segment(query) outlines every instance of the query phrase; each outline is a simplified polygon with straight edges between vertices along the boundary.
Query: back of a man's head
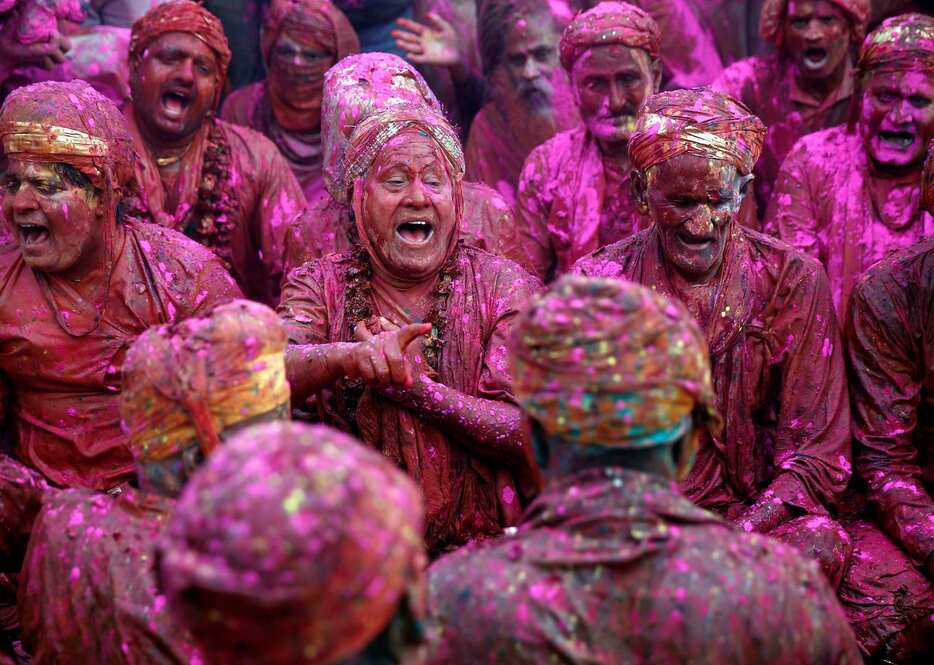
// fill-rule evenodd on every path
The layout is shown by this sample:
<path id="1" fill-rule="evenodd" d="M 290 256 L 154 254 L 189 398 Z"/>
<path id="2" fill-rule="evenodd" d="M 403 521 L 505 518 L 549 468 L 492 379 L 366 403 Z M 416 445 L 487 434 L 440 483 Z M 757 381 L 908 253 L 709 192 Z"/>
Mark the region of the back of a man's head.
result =
<path id="1" fill-rule="evenodd" d="M 717 422 L 706 343 L 699 329 L 683 306 L 639 285 L 623 281 L 564 276 L 522 315 L 515 326 L 512 347 L 514 390 L 531 423 L 537 451 L 550 476 L 562 475 L 575 468 L 605 465 L 609 460 L 623 466 L 646 466 L 658 473 L 665 473 L 655 458 L 677 444 L 690 444 L 698 427 Z M 692 450 L 682 449 L 680 457 L 687 462 Z M 675 461 L 671 454 L 670 476 L 674 473 Z"/>

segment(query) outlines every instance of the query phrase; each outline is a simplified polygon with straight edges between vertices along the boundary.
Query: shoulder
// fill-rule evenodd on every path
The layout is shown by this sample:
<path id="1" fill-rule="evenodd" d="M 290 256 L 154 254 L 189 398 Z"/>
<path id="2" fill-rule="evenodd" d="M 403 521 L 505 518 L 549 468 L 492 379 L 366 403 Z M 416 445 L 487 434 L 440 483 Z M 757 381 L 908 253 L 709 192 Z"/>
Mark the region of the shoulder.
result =
<path id="1" fill-rule="evenodd" d="M 910 308 L 928 312 L 934 298 L 934 238 L 927 238 L 905 249 L 890 255 L 872 267 L 863 275 L 854 289 L 852 307 L 856 310 L 860 303 L 873 302 L 885 302 L 889 304 L 900 302 L 918 304 Z M 892 306 L 885 309 L 894 312 Z"/>
<path id="2" fill-rule="evenodd" d="M 294 294 L 296 290 L 312 290 L 316 291 L 324 289 L 331 285 L 338 285 L 341 289 L 345 279 L 345 274 L 352 261 L 350 253 L 334 253 L 310 260 L 290 272 L 284 285 L 282 302 L 287 301 L 286 292 Z"/>
<path id="3" fill-rule="evenodd" d="M 479 277 L 494 282 L 496 293 L 506 295 L 512 298 L 524 298 L 533 293 L 537 293 L 542 287 L 541 282 L 517 263 L 512 260 L 469 245 L 461 245 L 461 261 L 471 266 L 472 272 Z"/>
<path id="4" fill-rule="evenodd" d="M 239 125 L 249 126 L 254 107 L 264 93 L 265 87 L 264 81 L 259 81 L 233 91 L 224 101 L 221 112 L 222 121 Z"/>
<path id="5" fill-rule="evenodd" d="M 850 169 L 856 155 L 861 154 L 862 150 L 861 140 L 858 134 L 847 132 L 847 125 L 839 125 L 831 128 L 804 135 L 797 141 L 786 159 L 786 169 L 788 164 L 800 163 L 806 164 L 808 168 L 806 174 L 814 170 L 825 172 Z"/>
<path id="6" fill-rule="evenodd" d="M 780 60 L 774 55 L 764 56 L 755 56 L 735 62 L 725 68 L 714 82 L 713 87 L 735 96 L 741 94 L 747 86 L 758 85 L 767 87 L 774 85 L 775 79 L 781 76 L 782 68 Z"/>
<path id="7" fill-rule="evenodd" d="M 278 149 L 272 141 L 264 135 L 252 128 L 218 119 L 214 120 L 221 129 L 230 145 L 232 154 L 236 158 L 242 160 L 249 160 L 256 163 L 263 163 L 269 160 L 284 160 Z"/>
<path id="8" fill-rule="evenodd" d="M 629 271 L 629 267 L 634 255 L 641 251 L 647 241 L 651 227 L 628 237 L 599 249 L 589 255 L 578 260 L 570 272 L 590 277 L 625 278 Z"/>
<path id="9" fill-rule="evenodd" d="M 85 489 L 65 489 L 53 494 L 49 494 L 45 499 L 34 529 L 34 535 L 45 540 L 47 545 L 51 541 L 71 542 L 83 535 L 97 516 L 109 513 L 114 503 L 114 498 L 106 494 Z"/>
<path id="10" fill-rule="evenodd" d="M 127 222 L 126 227 L 127 233 L 134 237 L 147 256 L 160 262 L 160 267 L 172 266 L 189 273 L 224 270 L 219 260 L 210 250 L 176 230 L 152 223 L 138 222 Z"/>
<path id="11" fill-rule="evenodd" d="M 579 152 L 587 137 L 586 127 L 581 123 L 575 127 L 557 134 L 534 149 L 530 154 L 529 160 L 534 160 L 550 162 L 554 160 L 563 161 L 569 159 Z"/>
<path id="12" fill-rule="evenodd" d="M 816 289 L 825 288 L 829 290 L 829 282 L 824 268 L 817 259 L 777 238 L 743 227 L 738 227 L 737 241 L 746 243 L 750 248 L 754 265 L 771 274 L 776 280 L 776 290 L 779 295 L 797 287 L 803 287 Z"/>

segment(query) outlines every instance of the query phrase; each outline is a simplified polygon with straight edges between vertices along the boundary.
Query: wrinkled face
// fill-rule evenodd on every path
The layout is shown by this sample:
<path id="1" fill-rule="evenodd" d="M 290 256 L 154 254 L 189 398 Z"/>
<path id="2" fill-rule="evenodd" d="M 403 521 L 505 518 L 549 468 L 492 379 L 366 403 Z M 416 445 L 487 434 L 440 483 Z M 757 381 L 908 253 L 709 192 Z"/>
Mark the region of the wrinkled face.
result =
<path id="1" fill-rule="evenodd" d="M 365 180 L 363 206 L 364 226 L 369 242 L 381 261 L 392 273 L 408 279 L 428 277 L 440 270 L 455 232 L 456 222 L 454 187 L 443 152 L 433 139 L 415 130 L 401 133 L 389 142 L 378 155 Z"/>
<path id="2" fill-rule="evenodd" d="M 784 26 L 784 48 L 802 78 L 816 80 L 827 78 L 837 70 L 848 56 L 850 45 L 850 25 L 845 13 L 834 4 L 826 0 L 789 0 Z"/>
<path id="3" fill-rule="evenodd" d="M 203 42 L 190 33 L 166 33 L 155 40 L 144 52 L 134 72 L 132 84 L 135 115 L 150 136 L 169 142 L 185 140 L 199 129 L 213 105 L 218 89 L 218 65 L 213 51 Z"/>
<path id="4" fill-rule="evenodd" d="M 551 108 L 553 93 L 552 76 L 559 63 L 558 50 L 560 35 L 552 18 L 546 14 L 519 17 L 507 32 L 505 52 L 503 62 L 510 90 L 531 109 Z"/>
<path id="5" fill-rule="evenodd" d="M 3 209 L 26 265 L 46 273 L 58 273 L 81 266 L 98 255 L 104 246 L 101 207 L 97 195 L 65 181 L 53 168 L 52 164 L 39 164 L 11 159 L 4 181 Z"/>
<path id="6" fill-rule="evenodd" d="M 860 130 L 867 153 L 878 166 L 896 169 L 915 168 L 921 165 L 925 157 L 927 143 L 934 134 L 934 83 L 931 76 L 919 71 L 901 72 L 880 72 L 869 76 L 861 102 Z"/>
<path id="7" fill-rule="evenodd" d="M 643 187 L 645 193 L 636 195 L 646 204 L 660 235 L 662 249 L 668 264 L 690 281 L 700 282 L 716 275 L 721 265 L 729 229 L 741 206 L 751 176 L 739 176 L 735 166 L 726 162 L 690 155 L 680 155 L 649 169 L 647 178 L 635 178 L 636 188 Z"/>
<path id="8" fill-rule="evenodd" d="M 634 126 L 636 114 L 644 99 L 655 91 L 659 78 L 660 69 L 645 50 L 614 44 L 591 48 L 578 58 L 572 69 L 572 80 L 579 111 L 588 129 L 600 142 L 611 143 L 627 142 Z"/>

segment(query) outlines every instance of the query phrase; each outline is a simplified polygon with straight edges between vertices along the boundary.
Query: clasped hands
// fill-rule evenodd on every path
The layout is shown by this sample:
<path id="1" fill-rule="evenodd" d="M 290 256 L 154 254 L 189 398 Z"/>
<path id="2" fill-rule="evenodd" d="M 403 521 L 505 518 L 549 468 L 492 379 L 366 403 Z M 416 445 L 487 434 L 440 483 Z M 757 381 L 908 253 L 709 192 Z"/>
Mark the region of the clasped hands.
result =
<path id="1" fill-rule="evenodd" d="M 431 333 L 433 326 L 429 323 L 410 324 L 400 328 L 380 316 L 378 332 L 373 334 L 365 321 L 358 322 L 354 331 L 356 343 L 344 346 L 339 353 L 338 364 L 343 374 L 350 379 L 361 379 L 368 385 L 380 387 L 412 387 L 416 377 L 431 372 L 417 340 Z"/>

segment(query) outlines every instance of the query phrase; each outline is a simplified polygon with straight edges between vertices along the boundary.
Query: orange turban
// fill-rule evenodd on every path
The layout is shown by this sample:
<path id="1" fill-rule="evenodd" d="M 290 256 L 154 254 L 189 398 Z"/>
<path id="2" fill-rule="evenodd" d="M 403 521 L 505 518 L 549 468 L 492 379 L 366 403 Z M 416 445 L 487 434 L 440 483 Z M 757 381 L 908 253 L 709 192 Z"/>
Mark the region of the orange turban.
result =
<path id="1" fill-rule="evenodd" d="M 223 87 L 232 56 L 223 27 L 219 19 L 192 0 L 171 0 L 153 8 L 132 25 L 129 56 L 131 67 L 135 68 L 149 45 L 164 33 L 178 32 L 192 34 L 206 44 L 215 54 L 218 66 L 218 88 Z"/>
<path id="2" fill-rule="evenodd" d="M 422 611 L 425 558 L 422 541 L 424 514 L 420 492 L 412 480 L 382 456 L 349 436 L 327 427 L 282 422 L 255 426 L 237 434 L 203 466 L 184 489 L 157 551 L 159 576 L 170 605 L 201 643 L 206 662 L 222 665 L 242 662 L 243 653 L 254 654 L 267 664 L 331 665 L 357 654 L 386 628 L 406 595 L 416 613 Z"/>
<path id="3" fill-rule="evenodd" d="M 129 349 L 124 365 L 124 384 L 121 396 L 121 415 L 134 459 L 142 463 L 162 461 L 198 443 L 207 454 L 217 447 L 220 433 L 231 426 L 289 404 L 290 394 L 285 375 L 284 356 L 287 339 L 283 325 L 271 308 L 250 301 L 238 300 L 218 307 L 208 316 L 150 329 L 141 335 Z"/>
<path id="4" fill-rule="evenodd" d="M 689 154 L 733 163 L 743 176 L 751 173 L 761 151 L 766 132 L 765 126 L 746 106 L 730 97 L 707 88 L 694 88 L 654 94 L 646 100 L 637 117 L 636 124 L 629 141 L 629 155 L 634 167 L 644 171 L 651 167 L 683 154 Z"/>
<path id="5" fill-rule="evenodd" d="M 602 2 L 593 8 L 578 15 L 563 32 L 560 42 L 560 59 L 562 65 L 569 73 L 578 58 L 587 50 L 596 46 L 619 44 L 632 48 L 643 49 L 654 58 L 659 58 L 661 34 L 657 24 L 648 13 L 638 7 L 622 2 Z"/>
<path id="6" fill-rule="evenodd" d="M 772 44 L 777 48 L 782 48 L 784 36 L 784 23 L 787 12 L 788 0 L 765 0 L 761 11 L 759 28 L 760 34 L 764 40 Z M 828 0 L 843 11 L 851 24 L 851 42 L 855 45 L 860 44 L 866 32 L 870 13 L 870 0 Z"/>
<path id="7" fill-rule="evenodd" d="M 523 408 L 551 435 L 557 435 L 568 442 L 630 448 L 644 448 L 675 441 L 687 432 L 691 414 L 700 409 L 710 423 L 718 423 L 706 342 L 695 322 L 682 305 L 641 286 L 630 282 L 565 275 L 518 320 L 512 336 L 513 388 Z"/>
<path id="8" fill-rule="evenodd" d="M 928 72 L 934 71 L 934 17 L 913 13 L 893 17 L 886 20 L 867 36 L 861 48 L 858 63 L 858 70 L 861 75 L 871 71 L 917 69 Z"/>
<path id="9" fill-rule="evenodd" d="M 126 194 L 134 180 L 134 145 L 123 116 L 113 104 L 84 81 L 75 80 L 70 82 L 46 82 L 18 88 L 7 97 L 0 111 L 0 137 L 6 157 L 36 162 L 69 164 L 85 174 L 96 188 L 106 193 L 113 191 Z"/>

